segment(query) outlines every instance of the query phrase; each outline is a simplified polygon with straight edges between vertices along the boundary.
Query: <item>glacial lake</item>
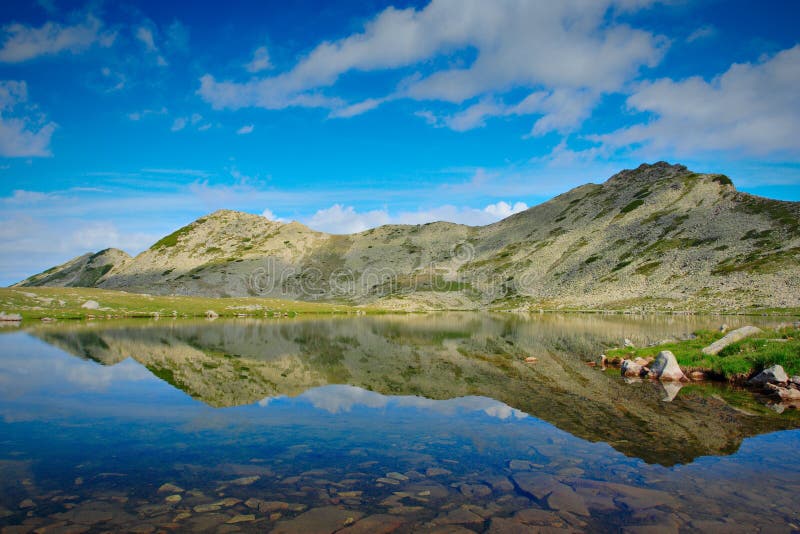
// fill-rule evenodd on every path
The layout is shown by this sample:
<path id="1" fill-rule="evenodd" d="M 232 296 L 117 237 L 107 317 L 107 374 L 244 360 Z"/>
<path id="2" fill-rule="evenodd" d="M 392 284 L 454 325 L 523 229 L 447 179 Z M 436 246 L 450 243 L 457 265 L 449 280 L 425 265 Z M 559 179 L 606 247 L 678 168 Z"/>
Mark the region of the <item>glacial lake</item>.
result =
<path id="1" fill-rule="evenodd" d="M 777 318 L 451 313 L 446 314 L 222 321 L 152 320 L 46 324 L 3 329 L 0 340 L 0 531 L 4 532 L 276 532 L 280 533 L 471 532 L 791 532 L 800 530 L 800 415 L 748 392 L 715 383 L 667 387 L 653 381 L 624 381 L 617 371 L 588 366 L 604 349 L 628 338 L 640 346 L 705 328 L 777 323 Z"/>

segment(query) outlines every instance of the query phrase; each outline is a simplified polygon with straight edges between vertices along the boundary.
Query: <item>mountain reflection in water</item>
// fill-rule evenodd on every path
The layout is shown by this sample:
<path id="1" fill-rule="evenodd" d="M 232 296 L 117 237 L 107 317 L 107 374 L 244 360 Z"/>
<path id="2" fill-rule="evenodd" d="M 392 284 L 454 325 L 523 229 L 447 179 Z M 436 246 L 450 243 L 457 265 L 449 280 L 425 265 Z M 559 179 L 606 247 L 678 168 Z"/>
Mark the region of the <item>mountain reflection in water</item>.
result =
<path id="1" fill-rule="evenodd" d="M 605 371 L 585 365 L 607 347 L 628 338 L 639 345 L 718 326 L 715 318 L 554 315 L 527 317 L 512 315 L 440 314 L 319 319 L 208 321 L 146 321 L 44 325 L 0 336 L 0 409 L 3 450 L 0 465 L 0 525 L 86 527 L 86 531 L 124 530 L 174 524 L 185 530 L 335 531 L 354 522 L 351 532 L 373 532 L 379 524 L 407 532 L 457 526 L 478 532 L 524 531 L 533 529 L 606 530 L 632 525 L 701 530 L 763 526 L 790 531 L 798 519 L 792 503 L 800 482 L 798 454 L 800 419 L 794 409 L 778 414 L 747 392 L 720 385 L 668 385 L 647 381 L 627 383 L 613 370 Z M 157 492 L 164 483 L 175 484 L 181 492 Z M 725 318 L 731 327 L 746 323 L 744 319 Z"/>

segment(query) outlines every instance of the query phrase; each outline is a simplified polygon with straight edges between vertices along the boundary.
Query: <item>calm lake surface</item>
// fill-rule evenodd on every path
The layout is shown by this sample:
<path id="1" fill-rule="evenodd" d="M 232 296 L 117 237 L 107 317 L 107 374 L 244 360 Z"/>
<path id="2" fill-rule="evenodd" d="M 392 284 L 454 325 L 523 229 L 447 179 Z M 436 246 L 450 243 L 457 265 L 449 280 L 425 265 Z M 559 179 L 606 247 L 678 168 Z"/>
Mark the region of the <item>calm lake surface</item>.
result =
<path id="1" fill-rule="evenodd" d="M 800 530 L 800 420 L 798 413 L 741 390 L 703 383 L 671 388 L 649 381 L 625 382 L 616 371 L 590 367 L 586 362 L 627 337 L 639 346 L 722 324 L 722 318 L 541 315 L 440 314 L 345 318 L 215 321 L 174 320 L 43 325 L 0 333 L 0 526 L 3 532 L 145 532 L 168 531 L 323 533 L 613 531 L 650 532 L 795 532 Z M 725 317 L 728 326 L 763 323 L 759 319 Z"/>

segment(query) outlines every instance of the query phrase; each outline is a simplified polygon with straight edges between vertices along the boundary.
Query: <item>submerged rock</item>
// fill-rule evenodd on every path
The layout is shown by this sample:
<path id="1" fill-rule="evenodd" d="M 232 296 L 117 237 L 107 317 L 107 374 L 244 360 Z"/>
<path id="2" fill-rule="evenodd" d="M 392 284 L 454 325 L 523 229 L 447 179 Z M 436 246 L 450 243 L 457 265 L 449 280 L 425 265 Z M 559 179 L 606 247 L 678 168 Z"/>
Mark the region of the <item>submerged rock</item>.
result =
<path id="1" fill-rule="evenodd" d="M 762 329 L 752 326 L 745 326 L 730 332 L 722 338 L 716 341 L 710 345 L 702 349 L 702 352 L 707 355 L 716 355 L 726 347 L 734 343 L 762 332 Z"/>
<path id="2" fill-rule="evenodd" d="M 622 361 L 621 368 L 621 372 L 622 376 L 629 377 L 642 377 L 648 373 L 648 369 L 643 365 L 632 360 L 626 359 Z"/>
<path id="3" fill-rule="evenodd" d="M 757 375 L 749 380 L 748 383 L 752 385 L 779 384 L 786 384 L 789 379 L 783 367 L 779 365 L 774 365 L 763 370 Z"/>
<path id="4" fill-rule="evenodd" d="M 356 511 L 343 509 L 333 506 L 327 506 L 310 510 L 293 519 L 279 522 L 273 531 L 274 534 L 328 534 L 339 530 L 347 526 L 351 525 L 363 516 L 363 513 Z"/>
<path id="5" fill-rule="evenodd" d="M 158 493 L 171 493 L 169 494 L 181 493 L 185 491 L 184 489 L 174 484 L 170 483 L 165 483 L 158 488 Z"/>
<path id="6" fill-rule="evenodd" d="M 679 365 L 675 356 L 671 351 L 660 351 L 650 369 L 649 377 L 656 378 L 662 381 L 683 381 L 687 380 Z"/>

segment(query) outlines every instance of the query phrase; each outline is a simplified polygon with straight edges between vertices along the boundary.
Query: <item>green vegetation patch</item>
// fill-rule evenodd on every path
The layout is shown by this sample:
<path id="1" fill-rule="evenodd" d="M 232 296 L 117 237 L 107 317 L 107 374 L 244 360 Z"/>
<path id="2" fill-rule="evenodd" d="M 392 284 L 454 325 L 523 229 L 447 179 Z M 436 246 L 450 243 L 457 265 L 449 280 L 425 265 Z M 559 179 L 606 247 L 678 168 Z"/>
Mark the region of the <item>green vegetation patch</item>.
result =
<path id="1" fill-rule="evenodd" d="M 755 252 L 726 259 L 718 263 L 716 267 L 710 272 L 714 275 L 724 275 L 736 272 L 768 273 L 775 272 L 800 262 L 800 247 L 795 247 L 790 249 L 767 253 Z"/>
<path id="2" fill-rule="evenodd" d="M 653 272 L 661 265 L 661 261 L 653 261 L 641 265 L 635 269 L 634 273 L 640 275 L 649 276 Z"/>
<path id="3" fill-rule="evenodd" d="M 728 186 L 733 185 L 733 184 L 732 180 L 727 176 L 722 174 L 721 175 L 717 175 L 712 178 L 712 181 L 718 183 L 722 185 Z"/>
<path id="4" fill-rule="evenodd" d="M 702 349 L 722 337 L 723 333 L 706 331 L 695 332 L 696 338 L 688 340 L 669 343 L 652 347 L 612 349 L 606 353 L 611 358 L 655 357 L 661 350 L 669 350 L 675 355 L 678 362 L 684 369 L 699 369 L 711 371 L 727 379 L 745 378 L 775 364 L 781 365 L 790 376 L 800 374 L 800 328 L 784 328 L 779 330 L 767 330 L 755 336 L 730 345 L 716 355 L 704 355 Z"/>
<path id="5" fill-rule="evenodd" d="M 150 250 L 156 250 L 174 247 L 178 242 L 181 237 L 191 232 L 197 223 L 199 223 L 202 219 L 185 226 L 166 236 L 151 246 Z"/>
<path id="6" fill-rule="evenodd" d="M 624 206 L 620 211 L 620 213 L 628 213 L 643 205 L 645 200 L 641 199 L 637 199 Z"/>

